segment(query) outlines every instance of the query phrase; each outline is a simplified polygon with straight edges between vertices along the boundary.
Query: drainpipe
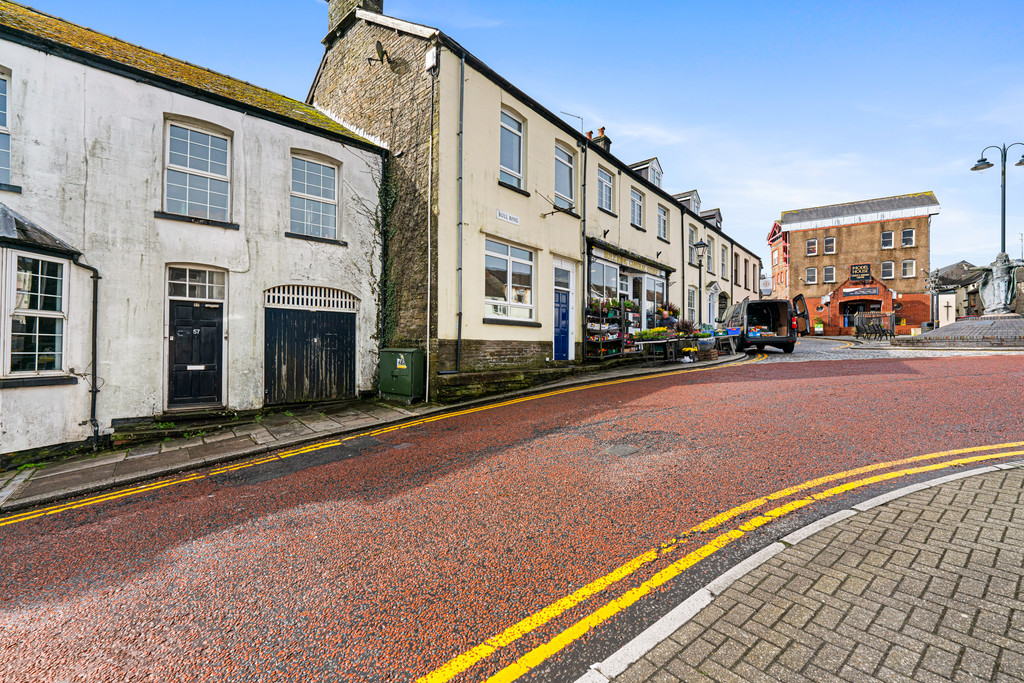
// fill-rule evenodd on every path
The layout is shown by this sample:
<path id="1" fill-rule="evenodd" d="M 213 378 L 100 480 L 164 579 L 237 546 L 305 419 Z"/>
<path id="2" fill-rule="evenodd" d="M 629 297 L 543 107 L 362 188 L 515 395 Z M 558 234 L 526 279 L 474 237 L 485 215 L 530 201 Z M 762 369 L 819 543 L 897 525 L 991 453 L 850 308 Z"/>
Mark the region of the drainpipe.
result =
<path id="1" fill-rule="evenodd" d="M 465 83 L 465 53 L 462 53 L 460 63 L 460 89 L 458 135 L 459 160 L 458 165 L 458 264 L 457 271 L 458 305 L 457 315 L 458 323 L 456 353 L 456 373 L 461 372 L 461 350 L 463 323 L 463 178 L 464 134 L 464 105 Z"/>
<path id="2" fill-rule="evenodd" d="M 439 66 L 434 66 L 429 71 L 431 77 L 430 126 L 428 148 L 428 191 L 427 198 L 428 202 L 427 223 L 427 291 L 426 314 L 425 373 L 425 400 L 430 401 L 430 360 L 431 318 L 432 240 L 432 212 L 433 132 L 436 82 Z M 440 58 L 440 45 L 436 45 L 433 49 L 437 51 L 435 55 L 435 65 L 439 64 Z"/>
<path id="3" fill-rule="evenodd" d="M 460 69 L 460 85 L 458 135 L 458 151 L 459 155 L 458 168 L 458 224 L 457 279 L 457 319 L 456 366 L 455 371 L 440 371 L 439 375 L 457 374 L 461 372 L 461 351 L 463 320 L 463 159 L 464 137 L 464 106 L 465 84 L 465 52 L 461 54 Z"/>
<path id="4" fill-rule="evenodd" d="M 584 287 L 583 292 L 584 300 L 583 315 L 579 315 L 578 322 L 581 333 L 580 338 L 583 342 L 584 356 L 585 358 L 586 330 L 586 310 L 589 294 L 588 283 L 589 264 L 588 251 L 586 245 L 587 196 L 587 178 L 589 141 L 585 134 L 583 140 L 583 171 L 581 225 L 581 252 L 584 256 L 583 270 L 584 274 Z M 573 349 L 573 356 L 575 359 L 575 349 Z"/>
<path id="5" fill-rule="evenodd" d="M 99 443 L 99 424 L 97 418 L 97 395 L 100 391 L 97 387 L 98 377 L 97 369 L 98 343 L 98 281 L 102 279 L 97 268 L 80 262 L 81 254 L 77 254 L 71 258 L 74 264 L 92 272 L 91 278 L 93 282 L 92 295 L 91 361 L 90 422 L 93 432 L 93 451 L 97 450 Z"/>

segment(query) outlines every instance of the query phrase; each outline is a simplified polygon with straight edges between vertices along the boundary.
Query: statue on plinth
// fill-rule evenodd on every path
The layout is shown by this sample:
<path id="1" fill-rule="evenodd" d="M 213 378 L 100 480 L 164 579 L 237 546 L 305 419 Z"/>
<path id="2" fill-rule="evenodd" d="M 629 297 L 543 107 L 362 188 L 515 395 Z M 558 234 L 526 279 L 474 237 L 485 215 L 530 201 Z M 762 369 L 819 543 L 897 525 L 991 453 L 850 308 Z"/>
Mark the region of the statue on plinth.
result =
<path id="1" fill-rule="evenodd" d="M 1006 252 L 999 254 L 995 262 L 986 267 L 975 267 L 967 270 L 983 272 L 983 277 L 980 283 L 980 294 L 984 307 L 984 315 L 1009 315 L 1013 313 L 1010 305 L 1012 301 L 1016 288 L 1015 269 L 1024 265 L 1024 261 L 1010 259 Z"/>

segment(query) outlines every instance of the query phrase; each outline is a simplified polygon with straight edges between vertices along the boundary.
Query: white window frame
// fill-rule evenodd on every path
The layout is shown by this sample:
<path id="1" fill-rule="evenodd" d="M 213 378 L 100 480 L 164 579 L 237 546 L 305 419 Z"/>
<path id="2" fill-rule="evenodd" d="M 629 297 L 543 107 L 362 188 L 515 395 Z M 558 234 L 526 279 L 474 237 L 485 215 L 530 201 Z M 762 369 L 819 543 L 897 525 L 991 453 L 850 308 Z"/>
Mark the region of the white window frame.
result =
<path id="1" fill-rule="evenodd" d="M 598 207 L 610 213 L 614 212 L 613 206 L 614 188 L 614 174 L 599 166 L 597 170 L 598 186 Z M 603 176 L 607 176 L 607 181 Z"/>
<path id="2" fill-rule="evenodd" d="M 810 285 L 817 284 L 817 267 L 809 267 L 805 269 L 805 273 L 804 280 L 805 284 Z"/>
<path id="3" fill-rule="evenodd" d="M 778 249 L 774 249 L 773 251 L 772 249 L 772 264 L 773 266 L 777 266 L 779 262 L 779 251 Z"/>
<path id="4" fill-rule="evenodd" d="M 630 188 L 630 222 L 634 227 L 643 228 L 644 195 L 635 188 Z"/>
<path id="5" fill-rule="evenodd" d="M 31 252 L 0 248 L 0 314 L 0 334 L 0 350 L 2 350 L 2 377 L 19 377 L 52 376 L 66 375 L 68 366 L 67 353 L 69 330 L 68 319 L 71 261 L 62 258 Z M 12 372 L 13 332 L 13 318 L 18 315 L 62 320 L 60 359 L 60 367 L 50 370 L 20 371 Z M 61 299 L 61 311 L 43 311 L 32 309 L 15 309 L 17 286 L 17 261 L 19 257 L 54 263 L 62 266 Z"/>
<path id="6" fill-rule="evenodd" d="M 519 132 L 506 124 L 499 114 L 499 179 L 503 182 L 524 190 L 525 180 L 524 166 L 525 162 L 525 120 L 507 108 L 502 107 L 500 113 L 506 115 L 520 124 Z M 501 141 L 502 131 L 508 131 L 519 139 L 519 159 L 520 167 L 518 171 L 505 167 L 501 162 Z M 501 177 L 501 171 L 512 177 L 513 182 Z"/>
<path id="7" fill-rule="evenodd" d="M 4 122 L 0 122 L 0 136 L 6 136 L 7 140 L 8 153 L 8 163 L 6 168 L 0 166 L 0 183 L 5 184 L 12 184 L 12 169 L 13 163 L 12 138 L 10 125 L 11 113 L 11 85 L 12 81 L 9 74 L 3 70 L 0 70 L 0 81 L 5 82 L 6 100 L 5 107 L 3 110 Z"/>
<path id="8" fill-rule="evenodd" d="M 215 302 L 222 303 L 227 301 L 227 287 L 228 271 L 211 267 L 186 264 L 172 264 L 167 265 L 165 273 L 165 283 L 167 299 L 170 300 L 208 302 Z M 179 269 L 187 271 L 185 281 L 171 280 L 171 269 Z M 180 285 L 185 284 L 185 294 L 171 292 L 172 285 Z M 202 282 L 191 280 L 191 273 L 204 273 Z M 192 287 L 201 288 L 205 296 L 192 295 Z M 211 282 L 210 273 L 219 274 L 222 282 Z M 216 288 L 220 289 L 219 296 Z"/>
<path id="9" fill-rule="evenodd" d="M 295 191 L 293 183 L 293 177 L 289 175 L 289 218 L 287 232 L 294 235 L 301 235 L 309 237 L 319 237 L 325 239 L 339 240 L 341 223 L 340 206 L 339 198 L 341 186 L 340 178 L 341 174 L 340 165 L 328 162 L 322 159 L 309 156 L 298 153 L 292 153 L 291 158 L 314 164 L 326 168 L 331 168 L 334 172 L 334 200 L 318 196 Z M 328 205 L 334 207 L 335 224 L 333 237 L 311 235 L 305 232 L 297 232 L 292 229 L 292 223 L 290 214 L 291 206 L 290 202 L 291 196 Z M 290 164 L 289 169 L 291 173 L 293 170 Z"/>
<path id="10" fill-rule="evenodd" d="M 536 320 L 537 274 L 537 251 L 500 239 L 485 235 L 484 254 L 485 252 L 484 275 L 486 279 L 486 256 L 506 259 L 508 279 L 506 285 L 505 300 L 499 300 L 487 297 L 484 289 L 485 317 L 511 320 L 532 321 Z M 512 299 L 512 263 L 518 263 L 530 266 L 530 282 L 531 304 L 516 303 Z M 507 254 L 488 250 L 487 241 L 505 246 L 508 250 Z M 530 260 L 517 257 L 512 255 L 512 249 L 517 249 L 528 252 L 533 256 Z M 488 310 L 488 306 L 503 306 L 508 308 L 508 315 L 502 315 L 494 311 Z M 528 317 L 510 315 L 513 309 L 528 311 Z"/>
<path id="11" fill-rule="evenodd" d="M 720 277 L 723 279 L 727 279 L 728 267 L 728 246 L 721 246 L 720 271 Z"/>
<path id="12" fill-rule="evenodd" d="M 881 234 L 880 249 L 894 249 L 894 231 L 882 231 Z M 886 246 L 886 240 L 888 236 L 888 246 Z"/>
<path id="13" fill-rule="evenodd" d="M 880 279 L 895 279 L 895 265 L 894 261 L 882 261 L 880 269 Z M 890 273 L 886 276 L 886 269 L 887 265 Z"/>
<path id="14" fill-rule="evenodd" d="M 163 208 L 165 212 L 192 218 L 222 222 L 230 222 L 232 214 L 232 183 L 231 179 L 232 165 L 232 136 L 217 130 L 173 119 L 166 119 L 164 129 L 164 156 L 163 199 Z M 191 216 L 186 213 L 173 212 L 169 210 L 168 183 L 168 170 L 180 172 L 187 175 L 225 182 L 227 186 L 227 205 L 224 219 Z M 215 173 L 202 171 L 171 163 L 171 130 L 172 126 L 218 138 L 226 141 L 226 175 L 222 176 Z"/>
<path id="15" fill-rule="evenodd" d="M 806 247 L 805 256 L 818 256 L 818 242 L 817 238 L 813 238 L 806 240 Z"/>
<path id="16" fill-rule="evenodd" d="M 575 180 L 575 153 L 565 145 L 560 143 L 556 143 L 555 148 L 555 206 L 562 209 L 571 210 L 575 208 L 574 196 Z M 569 171 L 569 180 L 568 195 L 558 191 L 558 166 L 560 165 L 567 167 Z M 559 151 L 568 156 L 570 160 L 567 162 L 558 156 Z M 565 205 L 559 204 L 560 199 Z"/>
<path id="17" fill-rule="evenodd" d="M 906 259 L 901 261 L 901 278 L 911 278 L 916 277 L 916 259 Z M 910 275 L 907 274 L 907 270 L 908 263 L 910 266 Z"/>
<path id="18" fill-rule="evenodd" d="M 656 169 L 653 165 L 650 165 L 650 171 L 651 181 L 653 185 L 660 188 L 662 185 L 662 173 Z"/>
<path id="19" fill-rule="evenodd" d="M 823 269 L 823 283 L 835 283 L 835 276 L 836 266 L 825 266 Z"/>
<path id="20" fill-rule="evenodd" d="M 695 226 L 690 225 L 688 229 L 688 245 L 689 249 L 688 253 L 689 259 L 688 263 L 692 265 L 696 265 L 696 256 L 695 245 L 697 241 L 697 230 Z"/>
<path id="21" fill-rule="evenodd" d="M 687 289 L 687 320 L 696 322 L 697 318 L 697 303 L 698 295 L 697 288 L 690 286 Z"/>
<path id="22" fill-rule="evenodd" d="M 708 273 L 713 274 L 715 273 L 714 264 L 714 258 L 715 242 L 713 238 L 708 238 L 708 247 L 706 251 L 707 264 L 706 268 Z"/>
<path id="23" fill-rule="evenodd" d="M 901 247 L 907 248 L 916 246 L 916 230 L 913 228 L 906 228 L 901 230 Z M 909 242 L 907 242 L 907 233 L 909 232 Z"/>
<path id="24" fill-rule="evenodd" d="M 669 223 L 669 213 L 666 207 L 659 205 L 658 208 L 658 237 L 664 240 L 668 241 L 669 237 L 668 233 L 669 229 L 668 225 Z"/>
<path id="25" fill-rule="evenodd" d="M 823 252 L 825 254 L 836 254 L 836 236 L 824 237 Z"/>

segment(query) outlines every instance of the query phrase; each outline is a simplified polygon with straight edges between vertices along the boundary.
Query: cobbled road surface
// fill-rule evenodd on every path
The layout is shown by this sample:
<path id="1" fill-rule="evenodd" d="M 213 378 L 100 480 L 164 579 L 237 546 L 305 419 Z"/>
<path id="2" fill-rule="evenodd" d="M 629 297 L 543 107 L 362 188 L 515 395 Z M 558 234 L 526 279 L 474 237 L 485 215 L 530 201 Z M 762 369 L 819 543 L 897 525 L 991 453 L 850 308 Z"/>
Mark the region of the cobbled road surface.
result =
<path id="1" fill-rule="evenodd" d="M 295 455 L 0 527 L 0 681 L 448 681 L 573 681 L 722 571 L 801 525 L 879 493 L 956 470 L 920 472 L 902 460 L 932 454 L 920 464 L 942 467 L 966 458 L 1019 459 L 1024 439 L 1024 355 L 1002 353 L 972 355 L 859 349 L 833 340 L 804 339 L 791 356 L 767 349 L 735 365 L 623 381 L 480 409 Z M 887 473 L 893 474 L 845 489 L 828 487 Z"/>

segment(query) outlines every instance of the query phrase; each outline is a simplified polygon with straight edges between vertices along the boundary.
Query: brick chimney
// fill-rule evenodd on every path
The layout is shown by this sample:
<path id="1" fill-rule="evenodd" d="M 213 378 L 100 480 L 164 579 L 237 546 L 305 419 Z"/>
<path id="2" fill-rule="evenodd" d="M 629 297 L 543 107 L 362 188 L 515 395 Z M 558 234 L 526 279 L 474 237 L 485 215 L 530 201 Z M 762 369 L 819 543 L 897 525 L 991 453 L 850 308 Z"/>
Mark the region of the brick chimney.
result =
<path id="1" fill-rule="evenodd" d="M 328 0 L 329 9 L 328 7 L 329 22 L 328 31 L 332 31 L 344 19 L 357 9 L 362 9 L 376 13 L 383 13 L 383 0 Z"/>
<path id="2" fill-rule="evenodd" d="M 601 126 L 598 130 L 598 135 L 593 138 L 593 143 L 606 151 L 610 151 L 611 140 L 605 134 L 605 128 Z"/>

